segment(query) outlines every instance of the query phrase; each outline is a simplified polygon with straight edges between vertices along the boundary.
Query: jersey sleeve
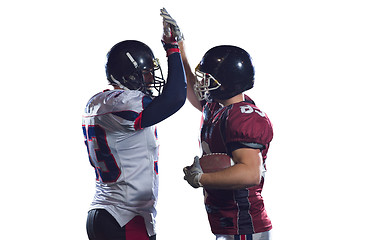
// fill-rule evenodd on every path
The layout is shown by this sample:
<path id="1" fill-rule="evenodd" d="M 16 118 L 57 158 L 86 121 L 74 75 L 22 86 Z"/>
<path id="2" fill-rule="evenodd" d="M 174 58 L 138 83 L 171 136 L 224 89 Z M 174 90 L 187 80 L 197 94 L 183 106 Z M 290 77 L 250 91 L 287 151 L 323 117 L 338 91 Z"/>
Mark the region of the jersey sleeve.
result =
<path id="1" fill-rule="evenodd" d="M 266 114 L 261 111 L 255 106 L 252 104 L 244 104 L 246 103 L 236 106 L 231 109 L 227 117 L 226 142 L 229 153 L 236 149 L 244 147 L 253 148 L 262 150 L 267 148 L 273 137 L 273 130 L 272 125 L 269 119 Z"/>

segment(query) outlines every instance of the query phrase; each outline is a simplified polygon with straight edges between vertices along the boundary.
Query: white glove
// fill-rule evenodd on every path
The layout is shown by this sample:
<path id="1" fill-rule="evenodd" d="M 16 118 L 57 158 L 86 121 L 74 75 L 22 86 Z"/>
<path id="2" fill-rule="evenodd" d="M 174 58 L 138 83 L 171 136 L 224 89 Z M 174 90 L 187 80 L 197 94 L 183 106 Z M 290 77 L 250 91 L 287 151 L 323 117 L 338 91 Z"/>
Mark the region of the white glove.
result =
<path id="1" fill-rule="evenodd" d="M 178 42 L 185 39 L 179 27 L 176 22 L 170 15 L 165 8 L 164 8 L 160 10 L 160 16 L 164 17 L 163 18 L 163 21 L 171 25 L 171 31 L 172 35 L 176 40 Z"/>
<path id="2" fill-rule="evenodd" d="M 199 158 L 197 155 L 194 159 L 194 163 L 190 166 L 185 167 L 183 170 L 185 175 L 184 178 L 192 187 L 197 188 L 202 187 L 202 185 L 200 182 L 201 177 L 203 173 L 202 169 L 200 165 Z"/>

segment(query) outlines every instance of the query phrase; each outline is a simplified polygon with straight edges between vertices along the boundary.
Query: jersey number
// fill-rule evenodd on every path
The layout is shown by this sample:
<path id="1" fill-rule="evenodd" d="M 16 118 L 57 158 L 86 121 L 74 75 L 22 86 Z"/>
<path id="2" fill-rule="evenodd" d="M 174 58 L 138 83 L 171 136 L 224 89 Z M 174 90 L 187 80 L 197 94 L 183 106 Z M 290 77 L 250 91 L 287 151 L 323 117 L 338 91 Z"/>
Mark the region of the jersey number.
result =
<path id="1" fill-rule="evenodd" d="M 85 143 L 88 151 L 90 163 L 95 169 L 97 179 L 103 182 L 114 182 L 120 177 L 121 171 L 116 162 L 115 158 L 111 152 L 107 142 L 105 130 L 101 127 L 97 125 L 89 125 L 87 128 L 83 125 L 83 131 L 85 138 Z M 91 152 L 92 149 L 95 152 Z"/>
<path id="2" fill-rule="evenodd" d="M 246 106 L 240 106 L 241 112 L 242 113 L 244 113 L 249 114 L 254 112 L 258 114 L 262 117 L 265 117 L 265 113 L 260 111 L 261 110 L 256 109 L 249 105 L 244 105 Z"/>

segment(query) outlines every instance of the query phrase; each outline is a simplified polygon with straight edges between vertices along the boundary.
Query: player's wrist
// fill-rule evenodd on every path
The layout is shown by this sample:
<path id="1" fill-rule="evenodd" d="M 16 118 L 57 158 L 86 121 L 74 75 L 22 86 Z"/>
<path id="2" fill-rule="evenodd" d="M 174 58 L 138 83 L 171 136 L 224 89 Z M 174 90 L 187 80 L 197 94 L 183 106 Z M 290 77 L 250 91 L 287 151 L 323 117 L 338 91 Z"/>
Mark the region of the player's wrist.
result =
<path id="1" fill-rule="evenodd" d="M 201 181 L 203 174 L 203 173 L 198 173 L 195 178 L 196 182 L 197 189 L 199 187 L 203 187 L 203 183 L 202 185 Z"/>
<path id="2" fill-rule="evenodd" d="M 179 46 L 177 42 L 167 42 L 163 40 L 161 40 L 161 41 L 166 52 L 167 56 L 169 56 L 174 53 L 180 53 L 180 51 Z"/>

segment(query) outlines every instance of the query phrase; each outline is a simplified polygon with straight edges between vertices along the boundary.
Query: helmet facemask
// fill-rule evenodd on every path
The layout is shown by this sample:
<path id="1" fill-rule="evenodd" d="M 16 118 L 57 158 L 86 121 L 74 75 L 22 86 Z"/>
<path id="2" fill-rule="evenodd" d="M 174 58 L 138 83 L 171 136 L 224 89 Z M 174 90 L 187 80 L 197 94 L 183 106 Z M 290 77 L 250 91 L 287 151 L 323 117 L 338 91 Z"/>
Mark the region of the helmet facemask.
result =
<path id="1" fill-rule="evenodd" d="M 200 64 L 196 67 L 195 71 L 196 81 L 194 85 L 194 91 L 199 101 L 203 101 L 204 100 L 209 102 L 213 101 L 211 96 L 210 91 L 218 89 L 221 85 L 211 74 L 207 73 L 205 73 L 199 70 Z"/>
<path id="2" fill-rule="evenodd" d="M 144 85 L 145 91 L 141 90 L 142 92 L 146 91 L 149 95 L 153 96 L 157 96 L 161 95 L 163 88 L 166 83 L 163 77 L 162 70 L 160 66 L 159 59 L 155 58 L 153 60 L 154 68 L 148 71 L 142 70 L 142 74 L 144 75 L 149 73 L 153 75 L 152 76 L 153 80 L 150 82 L 147 81 L 149 80 L 144 78 Z"/>

